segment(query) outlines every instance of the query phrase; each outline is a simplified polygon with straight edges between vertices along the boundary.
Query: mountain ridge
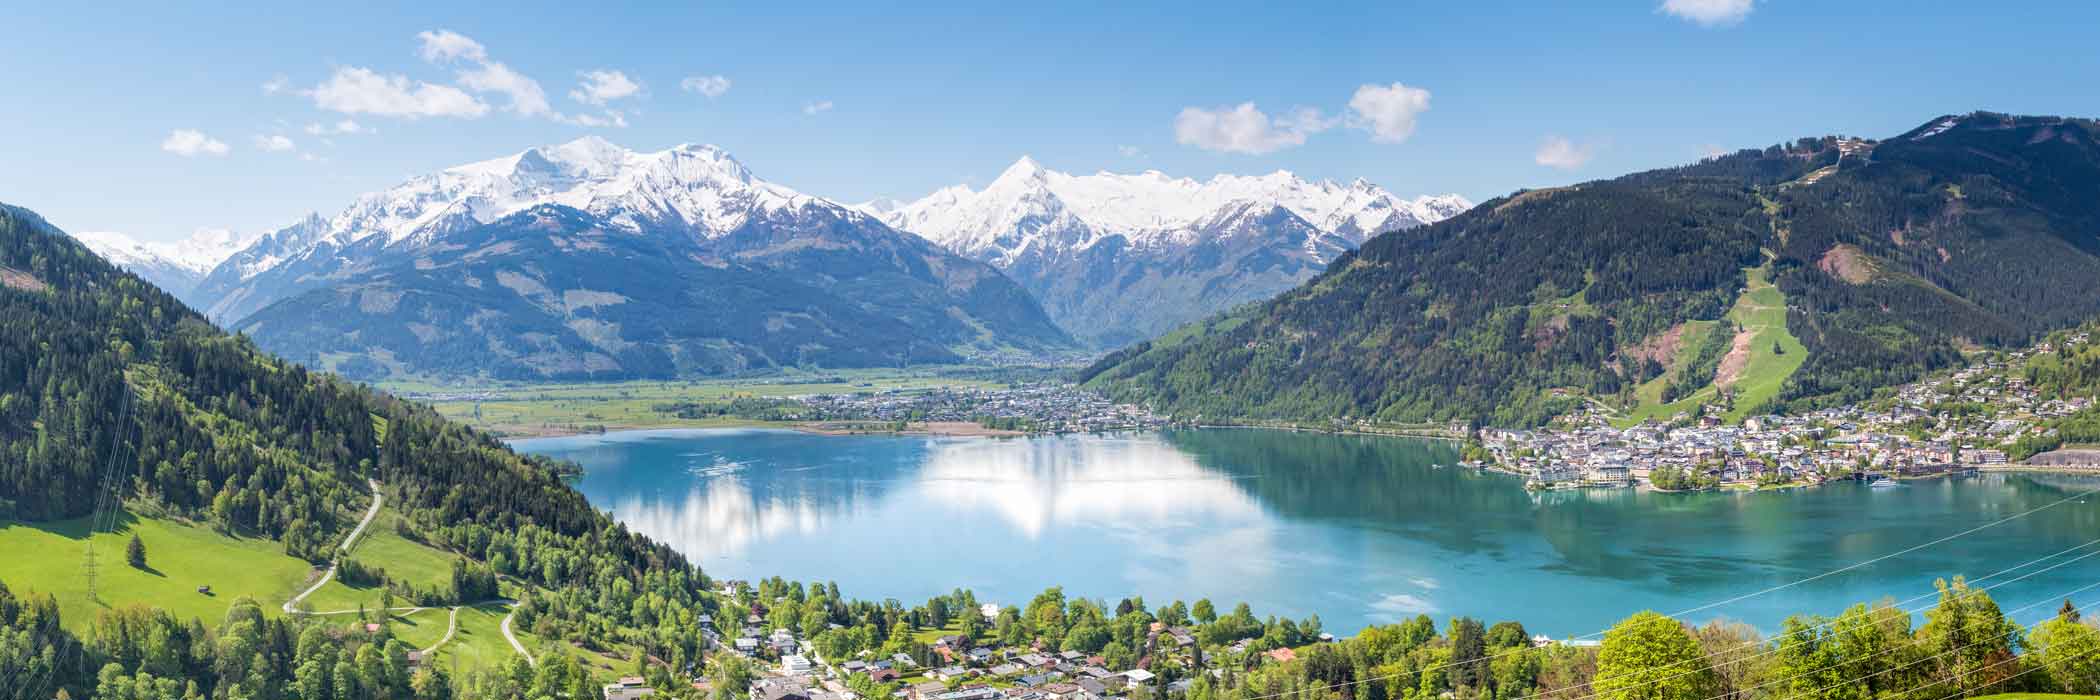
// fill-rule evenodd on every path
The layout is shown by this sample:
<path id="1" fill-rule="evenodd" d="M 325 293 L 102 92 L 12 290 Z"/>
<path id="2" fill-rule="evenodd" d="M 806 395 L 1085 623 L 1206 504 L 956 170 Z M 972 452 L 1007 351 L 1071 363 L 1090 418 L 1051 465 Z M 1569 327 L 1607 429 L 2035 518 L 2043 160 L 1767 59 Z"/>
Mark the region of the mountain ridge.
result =
<path id="1" fill-rule="evenodd" d="M 855 209 L 760 179 L 719 147 L 686 145 L 640 154 L 590 137 L 441 170 L 359 199 L 333 218 L 311 217 L 264 237 L 214 270 L 198 293 L 219 295 L 208 313 L 275 352 L 361 377 L 427 373 L 521 379 L 604 379 L 712 374 L 785 366 L 862 367 L 1053 355 L 1071 350 L 1072 342 L 1017 285 L 989 266 L 959 257 Z"/>
<path id="2" fill-rule="evenodd" d="M 1978 113 L 1944 116 L 1885 141 L 1826 136 L 1558 189 L 1519 191 L 1418 231 L 1376 237 L 1302 286 L 1164 341 L 1129 347 L 1081 375 L 1095 387 L 1187 417 L 1535 424 L 1593 397 L 1621 407 L 1692 395 L 1732 402 L 1730 368 L 1773 349 L 1764 347 L 1674 348 L 1662 357 L 1643 356 L 1691 322 L 1718 323 L 1750 288 L 1748 274 L 1770 274 L 1786 312 L 1786 331 L 1799 339 L 1809 356 L 1780 378 L 1770 405 L 1736 410 L 1809 408 L 1860 399 L 1959 360 L 1963 346 L 2020 346 L 2035 336 L 2100 314 L 2100 191 L 2100 126 L 2090 120 Z"/>
<path id="3" fill-rule="evenodd" d="M 1135 174 L 1071 175 L 1046 168 L 1024 155 L 980 191 L 964 185 L 946 187 L 911 202 L 884 201 L 855 205 L 896 227 L 928 238 L 961 255 L 997 266 L 1028 288 L 1061 326 L 1097 346 L 1110 346 L 1153 335 L 1238 304 L 1260 300 L 1310 277 L 1341 252 L 1382 231 L 1419 226 L 1469 209 L 1472 203 L 1457 195 L 1425 196 L 1406 201 L 1360 178 L 1348 184 L 1304 180 L 1285 170 L 1256 176 L 1218 175 L 1204 181 L 1170 177 L 1155 169 Z M 1246 225 L 1251 219 L 1273 222 L 1274 229 Z"/>

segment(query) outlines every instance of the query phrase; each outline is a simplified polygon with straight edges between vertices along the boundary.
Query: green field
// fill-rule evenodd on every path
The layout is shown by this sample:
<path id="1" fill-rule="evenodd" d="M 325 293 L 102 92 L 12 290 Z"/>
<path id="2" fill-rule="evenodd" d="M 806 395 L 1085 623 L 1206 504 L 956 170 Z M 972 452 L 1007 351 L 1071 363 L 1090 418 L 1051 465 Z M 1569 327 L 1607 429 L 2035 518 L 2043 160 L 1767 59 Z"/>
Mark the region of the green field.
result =
<path id="1" fill-rule="evenodd" d="M 350 557 L 365 565 L 383 570 L 392 579 L 409 583 L 418 589 L 449 586 L 452 564 L 457 555 L 403 538 L 396 527 L 402 518 L 396 512 L 384 508 L 354 545 Z M 375 610 L 381 604 L 382 590 L 379 586 L 350 587 L 335 578 L 306 599 L 307 609 L 314 611 L 352 610 L 361 605 Z M 397 600 L 396 607 L 412 605 L 408 600 Z"/>
<path id="2" fill-rule="evenodd" d="M 1749 345 L 1749 360 L 1731 388 L 1737 393 L 1734 408 L 1726 417 L 1729 421 L 1740 421 L 1778 395 L 1785 382 L 1807 360 L 1807 350 L 1787 328 L 1786 296 L 1770 282 L 1768 268 L 1757 268 L 1747 272 L 1747 290 L 1737 301 L 1728 316 L 1740 327 L 1753 335 Z M 1774 354 L 1775 343 L 1783 352 Z"/>
<path id="3" fill-rule="evenodd" d="M 479 606 L 461 607 L 458 616 L 458 629 L 450 642 L 436 651 L 434 662 L 449 670 L 455 663 L 460 670 L 501 666 L 517 655 L 500 633 L 500 622 L 509 610 L 504 604 L 485 604 Z M 443 630 L 443 617 L 432 617 L 436 620 L 440 638 Z M 441 616 L 444 610 L 433 611 Z"/>
<path id="4" fill-rule="evenodd" d="M 1749 336 L 1747 359 L 1731 387 L 1736 395 L 1733 409 L 1725 416 L 1728 421 L 1740 421 L 1778 395 L 1785 382 L 1807 359 L 1807 349 L 1786 329 L 1786 298 L 1769 279 L 1769 268 L 1746 268 L 1746 287 L 1725 316 Z M 1711 321 L 1688 321 L 1677 352 L 1663 375 L 1636 388 L 1635 395 L 1640 403 L 1613 421 L 1624 427 L 1652 419 L 1666 420 L 1680 412 L 1696 413 L 1699 407 L 1717 398 L 1720 390 L 1710 385 L 1672 403 L 1663 404 L 1660 400 L 1664 386 L 1684 369 L 1692 353 L 1718 324 Z"/>
<path id="5" fill-rule="evenodd" d="M 949 376 L 936 369 L 919 370 L 859 370 L 810 374 L 798 372 L 779 377 L 744 379 L 528 384 L 506 383 L 444 385 L 425 382 L 389 382 L 379 385 L 390 392 L 418 396 L 447 418 L 504 434 L 570 432 L 592 428 L 619 429 L 684 427 L 726 427 L 756 425 L 755 421 L 733 418 L 684 419 L 660 407 L 679 402 L 724 402 L 737 397 L 780 397 L 864 391 L 907 390 L 940 387 L 983 387 L 1000 385 L 990 380 Z"/>
<path id="6" fill-rule="evenodd" d="M 83 566 L 88 526 L 87 518 L 41 523 L 0 522 L 0 580 L 17 593 L 32 591 L 57 597 L 65 626 L 77 630 L 86 629 L 100 609 L 140 602 L 165 609 L 182 618 L 199 618 L 213 624 L 222 618 L 233 601 L 242 596 L 254 597 L 272 615 L 315 571 L 310 563 L 284 554 L 279 542 L 226 536 L 207 527 L 170 520 L 138 519 L 127 513 L 120 518 L 114 532 L 97 532 L 93 538 L 97 567 L 97 600 L 89 600 Z M 133 569 L 125 563 L 126 543 L 135 532 L 146 546 L 148 570 Z M 210 585 L 212 595 L 199 594 L 197 587 Z"/>

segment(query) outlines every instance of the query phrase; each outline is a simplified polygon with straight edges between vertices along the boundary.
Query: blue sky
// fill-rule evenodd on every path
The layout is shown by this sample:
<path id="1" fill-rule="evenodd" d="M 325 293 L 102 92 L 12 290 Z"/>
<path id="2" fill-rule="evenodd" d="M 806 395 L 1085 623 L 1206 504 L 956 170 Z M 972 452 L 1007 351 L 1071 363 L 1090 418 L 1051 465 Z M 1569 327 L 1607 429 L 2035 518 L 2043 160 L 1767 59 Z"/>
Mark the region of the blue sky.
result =
<path id="1" fill-rule="evenodd" d="M 201 7 L 48 3 L 13 8 L 0 62 L 9 108 L 0 120 L 0 200 L 33 208 L 70 230 L 116 230 L 147 240 L 172 240 L 204 227 L 254 231 L 283 225 L 309 209 L 332 215 L 356 196 L 416 174 L 592 133 L 644 151 L 687 142 L 720 144 L 765 178 L 833 199 L 910 198 L 958 181 L 982 184 L 1023 153 L 1067 172 L 1159 170 L 1194 177 L 1284 169 L 1339 181 L 1362 176 L 1402 195 L 1457 192 L 1476 199 L 1694 160 L 1713 150 L 1829 133 L 1888 137 L 1939 114 L 1975 110 L 2100 116 L 2098 2 L 1958 3 L 1695 0 L 1621 2 L 1289 4 L 952 3 L 891 7 L 773 3 L 602 8 L 573 3 L 441 8 L 402 5 Z M 363 133 L 333 133 L 347 119 Z"/>

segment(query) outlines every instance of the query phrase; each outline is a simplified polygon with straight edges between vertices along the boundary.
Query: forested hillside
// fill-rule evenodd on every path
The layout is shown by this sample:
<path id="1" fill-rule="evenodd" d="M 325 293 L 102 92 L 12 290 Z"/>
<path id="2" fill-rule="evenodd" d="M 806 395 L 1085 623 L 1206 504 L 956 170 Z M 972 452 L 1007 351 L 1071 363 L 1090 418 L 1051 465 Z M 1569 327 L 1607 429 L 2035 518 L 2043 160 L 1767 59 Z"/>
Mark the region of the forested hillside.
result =
<path id="1" fill-rule="evenodd" d="M 1533 425 L 1590 397 L 1626 411 L 1680 399 L 1733 402 L 1751 381 L 1779 382 L 1777 392 L 1737 411 L 1799 409 L 1852 400 L 1958 361 L 1962 348 L 2015 346 L 2100 313 L 2100 176 L 2100 127 L 2090 120 L 1981 114 L 1943 118 L 1884 142 L 1829 137 L 1746 151 L 1689 165 L 1556 189 L 1518 192 L 1423 229 L 1374 239 L 1306 284 L 1271 301 L 1116 356 L 1081 377 L 1123 399 L 1147 401 L 1186 417 L 1476 422 Z M 1730 322 L 1768 308 L 1742 303 L 1767 276 L 1783 296 L 1786 334 L 1806 349 L 1806 361 L 1760 362 L 1785 351 L 1768 330 Z"/>
<path id="2" fill-rule="evenodd" d="M 429 409 L 261 354 L 245 338 L 223 334 L 166 293 L 117 270 L 28 211 L 0 206 L 0 444 L 0 521 L 75 518 L 96 510 L 106 491 L 134 513 L 204 522 L 226 532 L 279 540 L 287 553 L 318 562 L 347 534 L 368 501 L 366 478 L 375 479 L 421 537 L 473 560 L 471 581 L 499 573 L 532 590 L 518 618 L 552 637 L 635 644 L 667 660 L 696 658 L 700 639 L 690 622 L 710 604 L 702 572 L 668 547 L 628 533 L 563 483 L 553 463 L 514 454 L 498 441 L 442 419 Z M 239 644 L 243 654 L 157 656 L 151 665 L 107 639 L 90 653 L 0 659 L 0 667 L 43 664 L 38 698 L 62 688 L 84 697 L 104 662 L 119 662 L 125 673 L 196 681 L 213 697 L 408 698 L 406 673 L 354 673 L 337 695 L 286 695 L 283 686 L 310 673 L 330 677 L 338 657 L 368 640 L 330 635 L 310 642 L 295 620 L 256 618 L 216 634 L 218 644 Z M 169 615 L 143 612 L 96 624 L 127 625 L 122 637 L 209 643 L 202 628 Z M 453 589 L 447 598 L 473 597 L 478 592 Z M 35 646 L 0 651 L 36 655 Z M 0 608 L 18 605 L 0 594 Z"/>

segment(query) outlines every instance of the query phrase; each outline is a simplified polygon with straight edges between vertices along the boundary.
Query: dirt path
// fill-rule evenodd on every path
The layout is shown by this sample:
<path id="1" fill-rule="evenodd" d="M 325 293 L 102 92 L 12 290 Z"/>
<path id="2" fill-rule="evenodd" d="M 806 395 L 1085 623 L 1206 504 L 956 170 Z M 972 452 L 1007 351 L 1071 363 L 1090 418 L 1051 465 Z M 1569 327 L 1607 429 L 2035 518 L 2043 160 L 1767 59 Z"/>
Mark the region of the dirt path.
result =
<path id="1" fill-rule="evenodd" d="M 1751 346 L 1756 334 L 1747 327 L 1738 331 L 1732 339 L 1731 348 L 1719 363 L 1714 380 L 1714 386 L 1724 389 L 1731 387 L 1741 375 L 1750 360 Z"/>
<path id="2" fill-rule="evenodd" d="M 430 647 L 420 651 L 426 657 L 451 641 L 457 630 L 457 615 L 459 611 L 459 606 L 455 606 L 450 609 L 448 620 L 448 628 L 444 636 Z"/>
<path id="3" fill-rule="evenodd" d="M 382 506 L 383 498 L 379 483 L 375 480 L 368 479 L 368 483 L 373 495 L 373 501 L 365 515 L 339 547 L 340 552 L 347 552 L 376 516 Z M 318 581 L 283 604 L 283 613 L 296 614 L 295 606 L 320 588 L 326 585 L 336 575 L 341 557 L 340 553 L 336 557 L 332 558 L 327 569 Z"/>
<path id="4" fill-rule="evenodd" d="M 515 616 L 515 604 L 513 604 L 511 612 L 502 619 L 500 629 L 506 639 L 516 652 L 527 660 L 529 666 L 536 668 L 536 660 L 515 636 L 512 630 L 512 623 Z"/>

